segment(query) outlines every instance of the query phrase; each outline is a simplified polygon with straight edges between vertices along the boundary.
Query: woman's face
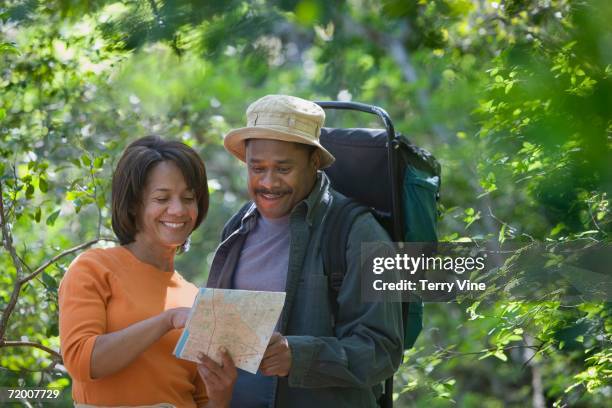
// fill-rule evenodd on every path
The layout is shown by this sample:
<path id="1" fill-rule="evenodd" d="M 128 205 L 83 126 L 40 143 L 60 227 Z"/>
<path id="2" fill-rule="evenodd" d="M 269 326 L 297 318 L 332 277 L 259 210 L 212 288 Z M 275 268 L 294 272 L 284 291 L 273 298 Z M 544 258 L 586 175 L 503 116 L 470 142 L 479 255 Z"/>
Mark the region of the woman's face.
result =
<path id="1" fill-rule="evenodd" d="M 150 171 L 147 180 L 137 218 L 137 232 L 135 240 L 155 247 L 176 249 L 186 241 L 194 228 L 198 214 L 197 199 L 193 190 L 188 187 L 180 169 L 172 161 L 163 161 L 154 166 Z"/>

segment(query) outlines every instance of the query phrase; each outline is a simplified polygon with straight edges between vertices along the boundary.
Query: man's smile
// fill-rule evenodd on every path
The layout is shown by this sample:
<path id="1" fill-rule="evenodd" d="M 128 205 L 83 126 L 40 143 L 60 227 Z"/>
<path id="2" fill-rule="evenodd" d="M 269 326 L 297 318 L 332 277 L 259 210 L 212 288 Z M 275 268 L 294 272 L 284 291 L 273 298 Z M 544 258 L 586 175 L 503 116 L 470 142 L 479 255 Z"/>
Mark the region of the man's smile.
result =
<path id="1" fill-rule="evenodd" d="M 278 199 L 284 195 L 284 193 L 260 193 L 259 195 L 265 199 L 268 200 L 274 200 Z"/>

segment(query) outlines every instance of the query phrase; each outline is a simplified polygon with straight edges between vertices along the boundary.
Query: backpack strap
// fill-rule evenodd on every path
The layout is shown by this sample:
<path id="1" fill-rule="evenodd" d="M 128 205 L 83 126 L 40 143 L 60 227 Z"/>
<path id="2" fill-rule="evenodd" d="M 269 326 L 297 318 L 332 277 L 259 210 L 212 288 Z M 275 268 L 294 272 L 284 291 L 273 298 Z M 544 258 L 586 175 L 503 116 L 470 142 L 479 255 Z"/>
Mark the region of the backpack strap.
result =
<path id="1" fill-rule="evenodd" d="M 322 244 L 322 253 L 324 268 L 324 272 L 328 277 L 329 297 L 330 305 L 332 309 L 332 316 L 335 322 L 338 312 L 338 306 L 337 297 L 347 270 L 346 259 L 346 248 L 351 227 L 360 215 L 371 212 L 371 210 L 352 199 L 344 197 L 338 200 L 338 203 L 333 203 L 326 219 L 323 231 Z M 382 408 L 389 408 L 393 406 L 392 397 L 393 375 L 384 382 L 383 393 L 379 398 L 378 404 Z"/>
<path id="2" fill-rule="evenodd" d="M 330 305 L 332 306 L 334 318 L 336 317 L 338 307 L 336 298 L 341 287 L 347 269 L 346 260 L 346 247 L 348 242 L 348 238 L 351 228 L 357 217 L 363 214 L 371 212 L 368 208 L 349 198 L 344 197 L 332 202 L 331 208 L 327 215 L 323 230 L 322 241 L 322 252 L 324 271 L 328 278 L 328 286 L 330 294 Z"/>

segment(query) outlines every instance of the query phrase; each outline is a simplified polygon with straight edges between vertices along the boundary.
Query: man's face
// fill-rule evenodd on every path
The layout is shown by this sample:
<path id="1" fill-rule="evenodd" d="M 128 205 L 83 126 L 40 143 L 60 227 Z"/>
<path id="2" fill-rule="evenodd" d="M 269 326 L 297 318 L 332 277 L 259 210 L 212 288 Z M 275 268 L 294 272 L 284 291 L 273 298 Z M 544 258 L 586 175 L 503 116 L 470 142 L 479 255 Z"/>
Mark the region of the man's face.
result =
<path id="1" fill-rule="evenodd" d="M 255 203 L 261 215 L 267 218 L 278 218 L 288 215 L 297 203 L 304 199 L 311 191 L 316 180 L 316 174 L 320 161 L 318 151 L 311 153 L 307 146 L 294 143 L 275 140 L 259 139 L 251 139 L 247 141 L 246 154 L 246 161 L 248 168 L 248 191 L 251 198 Z"/>

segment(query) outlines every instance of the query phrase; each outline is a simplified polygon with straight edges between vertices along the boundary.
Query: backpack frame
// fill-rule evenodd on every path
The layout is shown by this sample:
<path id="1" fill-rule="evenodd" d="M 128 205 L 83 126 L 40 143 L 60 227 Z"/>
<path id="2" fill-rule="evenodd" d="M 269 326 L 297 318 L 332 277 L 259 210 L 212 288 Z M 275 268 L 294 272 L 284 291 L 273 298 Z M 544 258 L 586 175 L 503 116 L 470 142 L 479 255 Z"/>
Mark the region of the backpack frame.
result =
<path id="1" fill-rule="evenodd" d="M 439 200 L 440 166 L 433 156 L 426 151 L 417 147 L 401 136 L 396 134 L 394 126 L 387 112 L 380 107 L 353 102 L 317 101 L 318 105 L 325 109 L 353 110 L 376 115 L 382 120 L 385 126 L 387 175 L 389 179 L 391 204 L 386 212 L 376 207 L 376 203 L 368 203 L 372 208 L 361 204 L 351 197 L 351 191 L 343 191 L 346 186 L 335 186 L 334 178 L 334 169 L 324 169 L 332 181 L 332 187 L 347 197 L 332 204 L 323 233 L 322 254 L 325 273 L 328 277 L 328 286 L 330 290 L 330 304 L 335 318 L 338 306 L 336 299 L 346 272 L 346 256 L 336 256 L 340 253 L 344 253 L 352 224 L 360 215 L 371 212 L 395 242 L 407 241 L 413 236 L 414 240 L 430 240 L 437 241 L 434 224 L 433 234 L 409 233 L 410 224 L 405 221 L 402 204 L 402 197 L 406 198 L 402 191 L 404 174 L 407 166 L 412 166 L 416 172 L 423 171 L 437 177 L 434 201 Z M 422 328 L 423 304 L 419 302 L 402 302 L 402 321 L 409 326 L 404 329 L 404 349 L 411 348 Z M 393 406 L 393 375 L 385 381 L 384 390 L 378 401 L 381 408 L 389 408 Z M 320 143 L 330 151 L 333 133 L 344 129 L 334 129 L 329 132 L 324 127 Z M 436 213 L 433 217 L 420 222 L 435 224 Z M 414 203 L 422 209 L 424 202 Z M 431 201 L 424 206 L 433 206 Z"/>

